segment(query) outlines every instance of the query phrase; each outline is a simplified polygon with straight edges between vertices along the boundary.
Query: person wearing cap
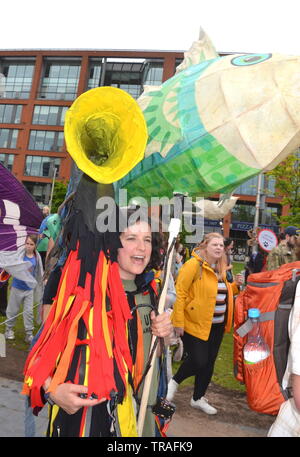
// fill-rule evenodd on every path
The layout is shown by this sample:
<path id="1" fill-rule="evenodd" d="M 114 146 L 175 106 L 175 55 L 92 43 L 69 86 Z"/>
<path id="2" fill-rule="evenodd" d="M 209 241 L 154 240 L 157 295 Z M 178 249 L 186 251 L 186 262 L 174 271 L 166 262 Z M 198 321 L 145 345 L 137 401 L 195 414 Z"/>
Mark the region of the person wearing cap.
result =
<path id="1" fill-rule="evenodd" d="M 267 260 L 267 269 L 272 270 L 277 268 L 284 264 L 294 262 L 297 260 L 295 252 L 295 246 L 296 238 L 300 233 L 300 229 L 294 226 L 287 226 L 284 231 L 285 239 L 286 243 L 284 244 L 280 243 L 277 247 L 273 248 L 269 254 Z"/>

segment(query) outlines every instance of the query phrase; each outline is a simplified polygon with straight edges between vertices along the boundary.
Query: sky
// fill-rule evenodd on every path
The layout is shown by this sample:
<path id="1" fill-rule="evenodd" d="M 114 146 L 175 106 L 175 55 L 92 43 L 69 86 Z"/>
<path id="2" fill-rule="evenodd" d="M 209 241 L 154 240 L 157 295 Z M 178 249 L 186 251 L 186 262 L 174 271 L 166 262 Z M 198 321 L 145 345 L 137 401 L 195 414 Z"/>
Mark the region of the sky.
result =
<path id="1" fill-rule="evenodd" d="M 267 52 L 300 55 L 300 26 L 299 17 L 300 3 L 296 0 L 180 0 L 86 0 L 82 1 L 56 0 L 45 2 L 38 0 L 13 0 L 0 2 L 0 49 L 114 49 L 171 50 L 186 51 L 198 37 L 200 26 L 205 30 L 219 52 Z"/>

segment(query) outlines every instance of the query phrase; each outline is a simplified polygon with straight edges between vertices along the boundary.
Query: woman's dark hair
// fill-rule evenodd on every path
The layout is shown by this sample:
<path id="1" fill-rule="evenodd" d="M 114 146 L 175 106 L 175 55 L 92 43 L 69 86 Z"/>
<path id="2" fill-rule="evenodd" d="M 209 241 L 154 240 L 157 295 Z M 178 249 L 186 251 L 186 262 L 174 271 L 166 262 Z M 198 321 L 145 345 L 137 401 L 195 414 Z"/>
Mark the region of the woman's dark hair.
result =
<path id="1" fill-rule="evenodd" d="M 224 238 L 224 246 L 225 248 L 229 246 L 232 242 L 233 241 L 232 239 L 227 237 L 228 238 Z"/>
<path id="2" fill-rule="evenodd" d="M 158 222 L 156 221 L 152 221 L 148 214 L 148 208 L 139 207 L 135 208 L 128 208 L 125 210 L 120 210 L 119 227 L 119 233 L 125 232 L 126 228 L 140 222 L 147 222 L 149 226 L 152 230 L 153 226 L 152 222 Z M 146 271 L 150 271 L 152 269 L 158 269 L 161 267 L 163 255 L 164 247 L 165 245 L 163 235 L 160 231 L 151 231 L 152 239 L 152 250 L 150 259 L 149 263 L 146 268 Z"/>

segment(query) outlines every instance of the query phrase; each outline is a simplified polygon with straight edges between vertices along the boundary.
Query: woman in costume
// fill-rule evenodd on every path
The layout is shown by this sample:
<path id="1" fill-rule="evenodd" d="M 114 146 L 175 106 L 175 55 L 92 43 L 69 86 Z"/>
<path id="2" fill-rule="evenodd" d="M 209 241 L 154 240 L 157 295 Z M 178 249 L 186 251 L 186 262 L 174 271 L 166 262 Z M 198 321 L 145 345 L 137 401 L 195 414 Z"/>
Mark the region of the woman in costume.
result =
<path id="1" fill-rule="evenodd" d="M 162 337 L 171 332 L 172 327 L 167 313 L 155 316 L 148 310 L 156 308 L 153 276 L 142 274 L 151 256 L 150 269 L 160 266 L 160 259 L 152 265 L 158 251 L 155 246 L 155 234 L 139 241 L 149 248 L 144 253 L 124 254 L 123 245 L 128 219 L 122 215 L 115 203 L 114 183 L 121 178 L 142 159 L 148 137 L 145 119 L 135 100 L 124 91 L 111 87 L 98 87 L 83 94 L 76 99 L 66 115 L 64 131 L 68 150 L 80 170 L 74 191 L 74 197 L 70 203 L 59 240 L 61 252 L 56 255 L 58 261 L 47 282 L 44 317 L 48 314 L 38 339 L 31 351 L 25 365 L 25 379 L 23 393 L 29 396 L 31 406 L 36 414 L 48 402 L 53 404 L 50 411 L 48 436 L 135 436 L 144 434 L 154 436 L 154 420 L 146 420 L 145 427 L 141 431 L 142 413 L 137 424 L 136 416 L 144 373 L 145 363 L 148 359 L 148 339 L 151 334 Z M 127 290 L 130 284 L 123 285 L 124 275 L 133 263 L 135 270 L 130 273 L 132 287 L 135 278 L 137 290 Z M 164 372 L 161 358 L 157 356 L 160 375 Z M 165 397 L 162 383 L 158 385 L 159 397 Z M 151 386 L 155 400 L 157 388 L 154 382 Z M 158 418 L 157 423 L 161 431 L 162 421 Z"/>
<path id="2" fill-rule="evenodd" d="M 104 367 L 100 352 L 98 360 L 92 358 L 92 330 L 96 330 L 97 322 L 93 327 L 90 323 L 97 311 L 91 308 L 88 314 L 79 320 L 74 351 L 70 358 L 69 368 L 64 381 L 57 384 L 54 390 L 50 388 L 56 371 L 60 369 L 62 361 L 55 367 L 50 368 L 52 375 L 44 379 L 40 378 L 44 392 L 50 391 L 41 400 L 51 402 L 48 436 L 136 436 L 136 419 L 134 411 L 142 392 L 142 384 L 149 355 L 149 351 L 152 334 L 163 338 L 171 333 L 172 327 L 168 312 L 155 316 L 157 290 L 152 269 L 158 267 L 161 263 L 158 233 L 152 233 L 148 222 L 140 221 L 126 228 L 120 235 L 116 258 L 117 262 L 112 262 L 116 268 L 112 280 L 116 288 L 113 294 L 111 281 L 107 282 L 106 314 L 113 319 L 114 308 L 119 307 L 122 314 L 127 314 L 126 319 L 122 319 L 120 314 L 115 327 L 110 321 L 107 327 L 113 327 L 118 336 L 109 331 L 103 335 L 104 339 L 110 338 L 117 344 L 117 338 L 121 352 L 113 354 L 115 360 L 110 374 L 110 366 Z M 110 392 L 109 398 L 103 397 L 88 388 L 88 376 L 93 369 L 101 377 L 115 376 L 115 390 Z M 46 364 L 41 363 L 43 344 L 47 347 L 46 334 L 53 344 L 58 344 L 60 330 L 52 325 L 53 335 L 49 335 L 49 321 L 53 320 L 54 310 L 52 308 L 40 339 L 36 345 L 36 357 L 31 358 L 44 369 Z M 153 406 L 156 402 L 160 379 L 164 376 L 162 361 L 156 360 L 156 368 L 148 403 Z M 152 409 L 148 407 L 143 430 L 143 436 L 156 436 L 156 422 Z M 65 264 L 60 282 L 58 298 L 54 303 L 57 312 L 59 299 L 66 270 Z M 97 332 L 102 333 L 106 325 L 102 309 L 102 325 L 97 327 Z M 125 382 L 123 382 L 120 361 L 122 366 L 126 365 Z M 30 383 L 30 371 L 27 371 L 27 387 Z M 31 385 L 29 393 L 34 402 L 34 394 Z M 98 334 L 98 342 L 104 343 Z M 33 362 L 32 369 L 37 373 Z M 106 261 L 100 265 L 105 268 Z M 49 357 L 48 350 L 44 357 Z M 111 251 L 111 259 L 115 255 Z M 117 325 L 123 326 L 117 330 Z M 98 367 L 93 366 L 98 363 Z"/>
<path id="3" fill-rule="evenodd" d="M 191 376 L 195 376 L 194 392 L 190 403 L 192 407 L 199 409 L 208 414 L 216 414 L 217 410 L 209 404 L 204 396 L 213 374 L 214 364 L 225 332 L 229 332 L 232 324 L 233 310 L 233 286 L 236 290 L 236 283 L 229 283 L 226 277 L 226 259 L 224 253 L 224 245 L 223 236 L 218 233 L 208 233 L 192 254 L 192 258 L 183 265 L 179 273 L 176 283 L 176 290 L 177 296 L 172 317 L 172 321 L 177 335 L 182 337 L 185 351 L 187 355 L 177 372 L 169 382 L 167 400 L 172 401 L 180 383 L 185 379 Z"/>

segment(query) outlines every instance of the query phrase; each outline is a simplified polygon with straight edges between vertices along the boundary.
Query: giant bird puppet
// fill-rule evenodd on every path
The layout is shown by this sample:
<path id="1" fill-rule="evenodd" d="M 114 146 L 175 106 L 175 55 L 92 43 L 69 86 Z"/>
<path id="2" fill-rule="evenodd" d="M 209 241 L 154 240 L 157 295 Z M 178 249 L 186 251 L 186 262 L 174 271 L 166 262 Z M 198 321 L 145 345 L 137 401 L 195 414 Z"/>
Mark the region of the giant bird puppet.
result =
<path id="1" fill-rule="evenodd" d="M 193 44 L 174 76 L 158 87 L 146 87 L 137 104 L 127 93 L 112 87 L 102 87 L 90 90 L 79 97 L 67 112 L 65 124 L 65 137 L 68 151 L 83 174 L 62 231 L 68 251 L 52 308 L 39 338 L 26 361 L 24 391 L 29 395 L 32 407 L 37 410 L 45 405 L 40 386 L 49 375 L 52 379 L 48 392 L 53 392 L 59 383 L 71 378 L 87 385 L 89 392 L 114 404 L 114 423 L 118 425 L 116 433 L 123 436 L 137 436 L 130 392 L 131 386 L 130 379 L 134 378 L 140 341 L 135 341 L 135 347 L 130 349 L 127 340 L 127 324 L 132 318 L 123 290 L 118 270 L 117 249 L 121 246 L 118 233 L 99 233 L 95 226 L 99 211 L 95 202 L 102 195 L 118 196 L 118 189 L 126 189 L 129 198 L 139 196 L 147 200 L 154 196 L 172 197 L 174 192 L 197 196 L 206 196 L 217 192 L 230 193 L 240 184 L 261 172 L 272 169 L 300 145 L 300 58 L 273 54 L 241 54 L 219 57 L 208 38 L 202 31 L 199 41 Z M 84 410 L 77 419 L 81 435 L 86 434 L 87 416 Z M 54 431 L 56 416 L 56 409 L 50 425 Z"/>
<path id="2" fill-rule="evenodd" d="M 206 195 L 233 191 L 238 185 L 260 172 L 271 170 L 300 145 L 300 74 L 299 57 L 270 54 L 254 54 L 218 56 L 207 36 L 201 32 L 199 41 L 194 43 L 174 76 L 158 87 L 148 86 L 138 101 L 143 111 L 147 123 L 148 139 L 144 159 L 140 162 L 116 184 L 117 188 L 126 188 L 129 196 L 141 195 L 148 198 L 152 195 L 171 196 L 174 191 L 191 195 Z"/>

